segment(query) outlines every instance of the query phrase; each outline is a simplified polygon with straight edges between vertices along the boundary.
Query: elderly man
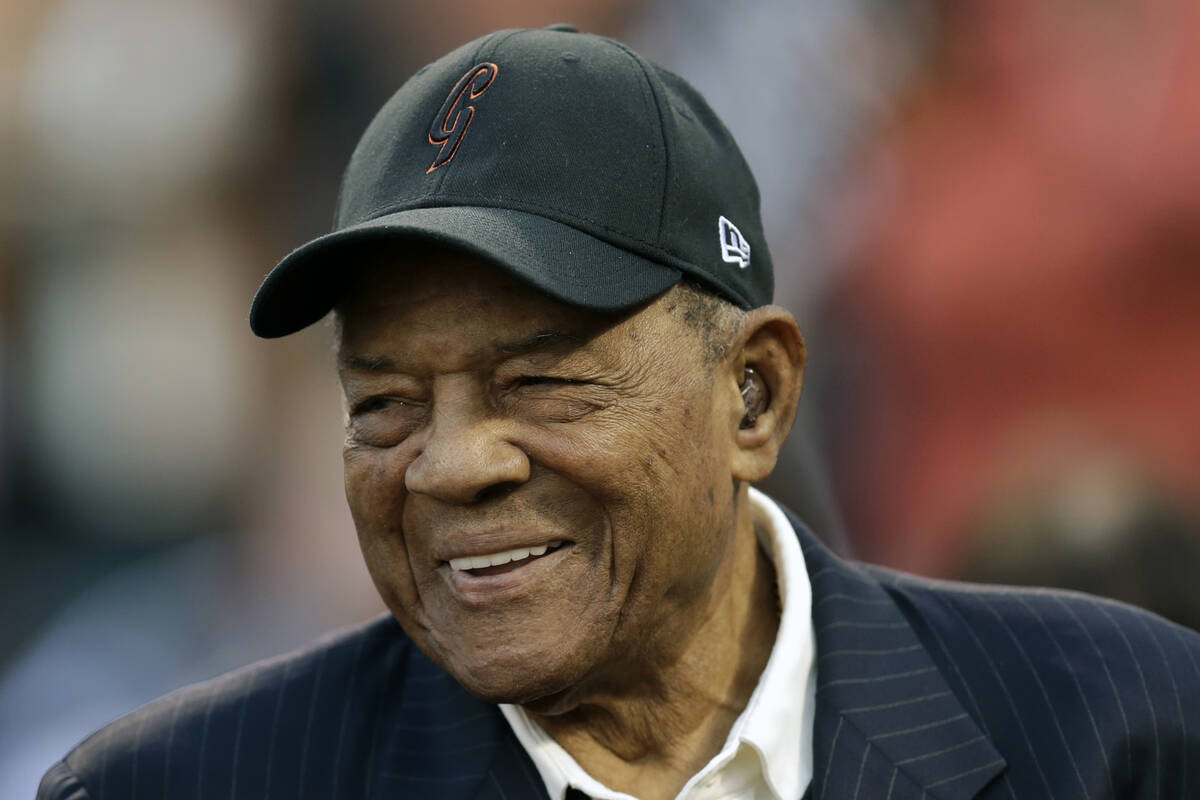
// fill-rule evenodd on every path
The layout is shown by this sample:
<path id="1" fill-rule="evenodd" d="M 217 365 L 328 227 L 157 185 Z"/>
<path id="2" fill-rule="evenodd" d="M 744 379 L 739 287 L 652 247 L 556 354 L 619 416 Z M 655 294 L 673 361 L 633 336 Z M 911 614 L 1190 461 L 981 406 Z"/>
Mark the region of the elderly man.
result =
<path id="1" fill-rule="evenodd" d="M 799 400 L 806 349 L 793 316 L 771 303 L 772 267 L 759 222 L 757 189 L 730 135 L 692 87 L 617 43 L 559 27 L 543 31 L 503 31 L 470 43 L 415 74 L 386 105 L 364 135 L 348 166 L 333 232 L 293 252 L 264 280 L 250 322 L 263 337 L 287 335 L 333 312 L 346 415 L 345 488 L 368 567 L 392 615 L 297 652 L 167 696 L 96 733 L 49 770 L 41 798 L 226 797 L 957 798 L 1176 798 L 1200 796 L 1200 637 L 1140 611 L 1085 597 L 939 584 L 837 560 L 794 518 L 749 485 L 771 472 Z"/>

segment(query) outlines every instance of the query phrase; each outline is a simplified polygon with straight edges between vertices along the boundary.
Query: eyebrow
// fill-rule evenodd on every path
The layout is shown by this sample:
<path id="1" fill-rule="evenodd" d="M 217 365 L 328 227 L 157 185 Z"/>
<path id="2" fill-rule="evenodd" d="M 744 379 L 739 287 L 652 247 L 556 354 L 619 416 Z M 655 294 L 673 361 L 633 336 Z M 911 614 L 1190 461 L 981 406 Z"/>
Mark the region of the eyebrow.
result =
<path id="1" fill-rule="evenodd" d="M 571 346 L 576 346 L 585 342 L 586 338 L 567 332 L 549 329 L 540 331 L 525 339 L 513 342 L 495 345 L 497 351 L 507 355 L 519 355 L 537 351 L 551 350 Z M 343 354 L 338 357 L 339 368 L 367 372 L 380 372 L 395 371 L 397 366 L 394 360 L 385 356 Z"/>
<path id="2" fill-rule="evenodd" d="M 554 349 L 582 344 L 586 341 L 583 337 L 571 333 L 548 329 L 536 333 L 526 339 L 516 342 L 497 345 L 495 349 L 502 353 L 513 355 L 523 354 L 533 351 Z"/>
<path id="3" fill-rule="evenodd" d="M 396 366 L 392 359 L 381 356 L 347 355 L 340 355 L 338 359 L 339 368 L 370 372 L 380 372 L 394 370 Z"/>

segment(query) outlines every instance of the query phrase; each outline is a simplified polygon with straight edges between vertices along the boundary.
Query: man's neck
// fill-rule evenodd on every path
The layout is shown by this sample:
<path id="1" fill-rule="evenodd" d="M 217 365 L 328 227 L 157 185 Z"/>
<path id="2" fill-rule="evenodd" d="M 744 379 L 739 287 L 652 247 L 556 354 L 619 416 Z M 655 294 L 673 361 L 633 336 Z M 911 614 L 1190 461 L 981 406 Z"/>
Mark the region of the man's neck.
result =
<path id="1" fill-rule="evenodd" d="M 674 798 L 685 783 L 721 750 L 736 719 L 748 703 L 769 658 L 778 630 L 779 604 L 774 567 L 759 547 L 752 524 L 741 525 L 735 539 L 731 573 L 710 612 L 686 645 L 682 656 L 661 672 L 625 684 L 619 693 L 590 698 L 566 714 L 533 717 L 592 777 L 611 788 L 644 798 Z"/>

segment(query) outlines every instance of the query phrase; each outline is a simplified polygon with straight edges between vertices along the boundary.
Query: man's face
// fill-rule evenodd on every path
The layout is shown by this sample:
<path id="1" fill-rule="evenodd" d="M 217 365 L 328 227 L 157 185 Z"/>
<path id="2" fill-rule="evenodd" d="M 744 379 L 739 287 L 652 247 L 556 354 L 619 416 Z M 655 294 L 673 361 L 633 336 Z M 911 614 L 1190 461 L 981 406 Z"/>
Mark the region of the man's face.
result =
<path id="1" fill-rule="evenodd" d="M 549 712 L 569 707 L 584 689 L 603 692 L 677 655 L 692 631 L 703 621 L 727 575 L 734 519 L 729 452 L 739 416 L 735 391 L 719 391 L 727 364 L 705 365 L 700 341 L 672 309 L 671 292 L 629 316 L 600 315 L 566 306 L 469 257 L 436 252 L 416 265 L 373 270 L 341 306 L 339 365 L 348 411 L 345 463 L 346 492 L 368 567 L 386 604 L 419 646 L 475 694 L 488 700 L 530 703 Z"/>

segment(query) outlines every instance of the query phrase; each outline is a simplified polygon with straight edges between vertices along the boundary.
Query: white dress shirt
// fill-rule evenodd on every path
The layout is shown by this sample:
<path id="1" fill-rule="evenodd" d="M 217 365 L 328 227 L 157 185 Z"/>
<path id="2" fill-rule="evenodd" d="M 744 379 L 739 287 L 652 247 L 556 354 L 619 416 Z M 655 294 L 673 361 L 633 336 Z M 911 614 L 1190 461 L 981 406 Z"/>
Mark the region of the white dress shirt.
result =
<path id="1" fill-rule="evenodd" d="M 775 567 L 782 610 L 777 637 L 766 666 L 746 706 L 733 725 L 722 749 L 682 787 L 676 800 L 795 800 L 806 790 L 812 778 L 813 748 L 813 719 L 816 687 L 815 636 L 811 620 L 811 586 L 798 540 L 784 513 L 771 499 L 751 487 L 749 497 L 760 545 Z M 637 800 L 633 796 L 612 790 L 593 778 L 519 706 L 501 704 L 501 710 L 539 772 L 551 800 L 564 800 L 568 788 L 574 787 L 595 800 Z"/>

